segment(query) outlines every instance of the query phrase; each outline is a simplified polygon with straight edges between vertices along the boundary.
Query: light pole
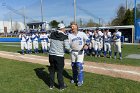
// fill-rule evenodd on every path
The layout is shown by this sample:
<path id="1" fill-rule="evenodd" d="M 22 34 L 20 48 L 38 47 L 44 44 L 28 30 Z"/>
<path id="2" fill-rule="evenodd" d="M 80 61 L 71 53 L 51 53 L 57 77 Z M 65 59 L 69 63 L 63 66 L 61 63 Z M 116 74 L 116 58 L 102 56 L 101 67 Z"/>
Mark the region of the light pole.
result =
<path id="1" fill-rule="evenodd" d="M 137 20 L 136 16 L 137 18 L 136 13 L 136 8 L 137 4 L 136 6 L 137 1 L 135 0 L 134 1 L 134 24 L 135 30 L 134 41 L 135 43 L 136 37 L 136 30 L 137 32 L 136 25 L 136 21 Z"/>
<path id="2" fill-rule="evenodd" d="M 10 17 L 11 27 L 11 32 L 13 32 L 12 23 L 13 23 L 12 20 L 12 13 L 10 11 L 10 15 L 9 13 Z"/>
<path id="3" fill-rule="evenodd" d="M 128 8 L 128 0 L 126 0 L 126 12 Z"/>
<path id="4" fill-rule="evenodd" d="M 76 0 L 74 0 L 74 23 L 76 23 Z"/>
<path id="5" fill-rule="evenodd" d="M 24 21 L 25 29 L 26 31 L 26 18 L 25 9 L 25 5 L 23 11 L 23 15 Z"/>
<path id="6" fill-rule="evenodd" d="M 43 23 L 43 5 L 42 0 L 40 0 L 41 6 L 41 19 Z"/>

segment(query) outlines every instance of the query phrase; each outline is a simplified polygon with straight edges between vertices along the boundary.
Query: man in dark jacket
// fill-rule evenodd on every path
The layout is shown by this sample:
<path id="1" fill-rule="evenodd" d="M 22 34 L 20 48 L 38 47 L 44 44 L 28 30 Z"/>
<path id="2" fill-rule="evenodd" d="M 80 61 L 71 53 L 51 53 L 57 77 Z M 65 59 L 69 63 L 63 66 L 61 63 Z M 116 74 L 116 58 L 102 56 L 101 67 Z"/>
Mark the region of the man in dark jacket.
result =
<path id="1" fill-rule="evenodd" d="M 53 89 L 54 85 L 55 70 L 57 72 L 57 76 L 58 82 L 60 89 L 60 90 L 64 90 L 66 87 L 66 86 L 63 79 L 63 75 L 62 72 L 63 74 L 64 64 L 64 53 L 65 49 L 69 50 L 70 49 L 68 37 L 65 33 L 65 25 L 61 23 L 58 26 L 58 30 L 54 32 L 51 33 L 50 38 L 50 46 L 49 55 L 50 71 L 50 89 Z"/>

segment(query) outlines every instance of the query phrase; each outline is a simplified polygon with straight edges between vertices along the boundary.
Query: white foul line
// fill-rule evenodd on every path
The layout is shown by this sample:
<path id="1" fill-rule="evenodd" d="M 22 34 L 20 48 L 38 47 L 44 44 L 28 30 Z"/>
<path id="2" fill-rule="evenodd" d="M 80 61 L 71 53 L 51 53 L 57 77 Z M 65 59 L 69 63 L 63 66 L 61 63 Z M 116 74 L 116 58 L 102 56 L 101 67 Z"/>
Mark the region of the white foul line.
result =
<path id="1" fill-rule="evenodd" d="M 110 71 L 114 72 L 112 71 L 116 72 L 120 72 L 132 74 L 140 76 L 140 73 L 135 71 L 123 70 L 114 69 L 110 68 L 99 67 L 95 66 L 84 65 L 84 67 L 89 68 L 99 69 L 104 70 Z M 18 56 L 22 58 L 34 59 L 44 61 L 49 61 L 46 59 L 40 59 L 27 57 L 23 56 Z M 8 54 L 9 57 L 10 56 L 16 56 L 14 55 Z M 72 63 L 66 63 L 64 64 L 70 65 Z M 6 54 L 4 54 L 0 53 L 2 55 L 8 55 Z"/>

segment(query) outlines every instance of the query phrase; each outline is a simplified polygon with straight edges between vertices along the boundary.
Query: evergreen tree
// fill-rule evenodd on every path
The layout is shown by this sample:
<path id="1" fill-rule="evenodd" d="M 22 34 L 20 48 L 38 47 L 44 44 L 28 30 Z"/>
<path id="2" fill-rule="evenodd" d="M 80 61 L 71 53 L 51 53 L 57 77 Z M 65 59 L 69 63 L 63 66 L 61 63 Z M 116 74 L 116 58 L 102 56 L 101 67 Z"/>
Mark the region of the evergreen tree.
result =
<path id="1" fill-rule="evenodd" d="M 122 22 L 123 25 L 134 25 L 134 15 L 133 11 L 132 11 L 129 9 L 128 9 L 125 14 L 124 19 Z"/>
<path id="2" fill-rule="evenodd" d="M 112 20 L 111 24 L 114 25 L 123 25 L 122 22 L 124 19 L 125 14 L 126 10 L 124 6 L 120 6 L 117 12 L 117 14 L 116 18 Z"/>
<path id="3" fill-rule="evenodd" d="M 57 20 L 53 20 L 50 22 L 50 26 L 53 28 L 57 28 L 59 23 L 60 22 L 55 21 Z"/>

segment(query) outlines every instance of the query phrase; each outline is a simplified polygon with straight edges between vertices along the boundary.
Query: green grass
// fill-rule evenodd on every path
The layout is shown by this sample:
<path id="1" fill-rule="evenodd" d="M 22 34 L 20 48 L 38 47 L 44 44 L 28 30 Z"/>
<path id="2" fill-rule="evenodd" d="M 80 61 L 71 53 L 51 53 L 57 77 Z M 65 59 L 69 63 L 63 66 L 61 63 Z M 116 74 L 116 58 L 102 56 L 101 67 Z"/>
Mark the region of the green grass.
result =
<path id="1" fill-rule="evenodd" d="M 140 54 L 140 47 L 137 45 L 123 45 L 122 52 L 123 60 L 119 60 L 119 59 L 116 60 L 112 58 L 113 59 L 106 58 L 100 57 L 102 58 L 97 58 L 90 56 L 85 56 L 85 59 L 83 60 L 88 61 L 103 63 L 105 63 L 118 64 L 125 65 L 140 66 L 140 60 L 138 59 L 131 59 L 125 58 L 127 55 L 132 54 Z M 19 43 L 0 43 L 0 50 L 3 51 L 16 52 L 20 52 L 20 48 Z M 43 56 L 47 56 L 47 54 L 43 54 L 41 53 L 36 55 Z M 70 55 L 68 54 L 66 54 L 65 57 L 66 58 L 70 59 Z M 7 45 L 15 45 L 19 46 L 19 47 L 11 46 L 5 46 Z"/>
<path id="2" fill-rule="evenodd" d="M 129 80 L 119 78 L 115 78 L 107 76 L 89 73 L 85 73 L 84 78 L 84 85 L 80 87 L 75 86 L 75 84 L 70 84 L 69 79 L 70 76 L 72 75 L 71 70 L 65 70 L 64 77 L 65 82 L 68 86 L 66 90 L 60 92 L 58 88 L 56 88 L 57 86 L 52 90 L 50 90 L 48 86 L 49 84 L 48 80 L 49 76 L 48 67 L 43 65 L 29 63 L 12 60 L 1 58 L 0 59 L 0 93 L 139 93 L 140 89 L 140 82 L 137 82 Z"/>
<path id="3" fill-rule="evenodd" d="M 21 49 L 20 49 L 20 44 L 19 43 L 0 43 L 0 51 L 8 51 L 8 52 L 18 52 L 18 51 L 21 51 Z M 9 45 L 15 45 L 15 46 L 9 46 Z M 16 46 L 16 45 L 18 45 Z"/>

